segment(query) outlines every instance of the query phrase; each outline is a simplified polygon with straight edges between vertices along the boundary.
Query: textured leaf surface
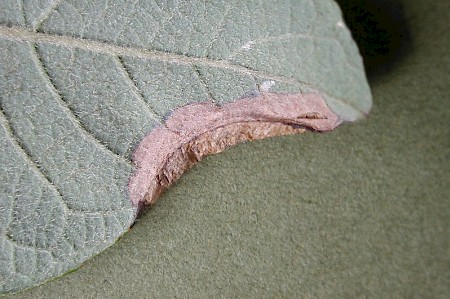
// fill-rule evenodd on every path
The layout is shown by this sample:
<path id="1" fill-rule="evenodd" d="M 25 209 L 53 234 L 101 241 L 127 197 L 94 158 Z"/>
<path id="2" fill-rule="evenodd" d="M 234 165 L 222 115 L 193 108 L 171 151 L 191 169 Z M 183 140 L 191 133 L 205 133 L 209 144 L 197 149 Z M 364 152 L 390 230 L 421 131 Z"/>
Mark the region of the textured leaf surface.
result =
<path id="1" fill-rule="evenodd" d="M 135 212 L 126 193 L 126 186 L 133 166 L 129 158 L 136 144 L 178 107 L 189 103 L 211 101 L 220 105 L 230 102 L 271 82 L 271 91 L 281 93 L 318 92 L 324 97 L 330 108 L 344 120 L 355 120 L 367 113 L 371 105 L 371 98 L 358 51 L 343 23 L 338 7 L 331 1 L 253 2 L 164 2 L 42 1 L 3 1 L 0 5 L 0 225 L 0 292 L 16 291 L 65 273 L 113 243 L 133 223 Z"/>

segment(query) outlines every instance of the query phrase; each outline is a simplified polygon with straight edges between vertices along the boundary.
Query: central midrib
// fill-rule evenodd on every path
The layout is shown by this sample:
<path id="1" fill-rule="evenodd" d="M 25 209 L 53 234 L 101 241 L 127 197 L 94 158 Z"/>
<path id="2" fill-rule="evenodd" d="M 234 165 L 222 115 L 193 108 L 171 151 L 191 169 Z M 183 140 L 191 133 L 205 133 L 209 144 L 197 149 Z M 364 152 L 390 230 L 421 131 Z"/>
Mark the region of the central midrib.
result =
<path id="1" fill-rule="evenodd" d="M 245 75 L 249 75 L 270 80 L 274 80 L 279 82 L 312 87 L 310 83 L 301 81 L 283 76 L 273 75 L 266 73 L 262 71 L 254 70 L 244 66 L 233 64 L 225 60 L 218 60 L 207 58 L 194 57 L 178 54 L 154 50 L 148 50 L 139 48 L 123 46 L 82 38 L 43 33 L 38 33 L 19 27 L 9 27 L 0 25 L 0 37 L 11 40 L 16 40 L 25 41 L 33 43 L 39 42 L 51 44 L 59 46 L 72 47 L 88 50 L 94 52 L 117 56 L 124 56 L 148 59 L 188 65 L 200 65 L 226 69 L 234 71 Z"/>

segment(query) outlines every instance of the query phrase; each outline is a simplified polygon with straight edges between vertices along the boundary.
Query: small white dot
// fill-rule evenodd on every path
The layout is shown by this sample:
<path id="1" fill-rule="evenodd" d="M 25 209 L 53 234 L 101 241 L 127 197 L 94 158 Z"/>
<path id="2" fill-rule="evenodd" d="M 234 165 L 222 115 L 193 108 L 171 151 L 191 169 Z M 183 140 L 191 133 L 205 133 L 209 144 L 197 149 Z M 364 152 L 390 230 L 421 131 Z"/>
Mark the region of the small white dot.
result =
<path id="1" fill-rule="evenodd" d="M 253 47 L 252 46 L 254 43 L 255 42 L 251 41 L 247 43 L 243 46 L 242 47 L 243 50 L 249 50 Z"/>
<path id="2" fill-rule="evenodd" d="M 260 89 L 261 91 L 265 91 L 265 92 L 269 91 L 272 86 L 275 85 L 276 82 L 271 80 L 267 81 L 265 81 L 260 85 Z"/>

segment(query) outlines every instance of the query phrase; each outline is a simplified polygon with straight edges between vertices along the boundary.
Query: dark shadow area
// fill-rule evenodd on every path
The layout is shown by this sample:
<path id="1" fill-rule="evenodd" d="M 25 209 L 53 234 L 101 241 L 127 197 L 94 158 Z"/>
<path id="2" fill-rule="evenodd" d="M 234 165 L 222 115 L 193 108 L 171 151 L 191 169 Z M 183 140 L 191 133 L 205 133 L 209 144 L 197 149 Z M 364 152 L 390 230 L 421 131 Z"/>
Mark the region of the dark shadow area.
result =
<path id="1" fill-rule="evenodd" d="M 412 40 L 407 21 L 404 14 L 403 6 L 395 0 L 336 0 L 340 6 L 346 23 L 352 33 L 353 37 L 356 42 L 363 57 L 364 63 L 368 78 L 371 82 L 379 77 L 393 69 L 406 55 L 412 51 Z"/>

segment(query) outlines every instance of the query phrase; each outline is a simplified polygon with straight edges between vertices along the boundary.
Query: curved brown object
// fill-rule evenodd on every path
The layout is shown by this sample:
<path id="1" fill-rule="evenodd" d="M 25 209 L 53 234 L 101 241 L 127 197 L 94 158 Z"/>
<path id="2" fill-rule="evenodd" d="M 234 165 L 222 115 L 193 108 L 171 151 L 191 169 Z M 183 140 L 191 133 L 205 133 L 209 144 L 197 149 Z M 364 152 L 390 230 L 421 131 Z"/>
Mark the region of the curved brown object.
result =
<path id="1" fill-rule="evenodd" d="M 163 127 L 158 127 L 144 137 L 133 154 L 133 160 L 136 166 L 135 172 L 130 179 L 128 186 L 129 195 L 133 204 L 140 213 L 145 206 L 153 204 L 164 190 L 180 178 L 183 173 L 207 155 L 218 153 L 231 146 L 246 141 L 281 135 L 300 133 L 309 130 L 322 132 L 332 130 L 340 124 L 342 120 L 329 109 L 324 100 L 319 94 L 283 94 L 266 92 L 252 98 L 244 98 L 220 107 L 211 103 L 196 103 L 179 108 L 172 114 Z"/>

